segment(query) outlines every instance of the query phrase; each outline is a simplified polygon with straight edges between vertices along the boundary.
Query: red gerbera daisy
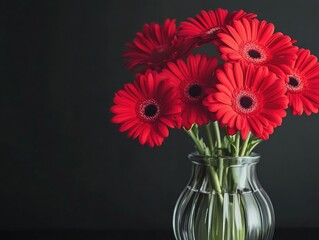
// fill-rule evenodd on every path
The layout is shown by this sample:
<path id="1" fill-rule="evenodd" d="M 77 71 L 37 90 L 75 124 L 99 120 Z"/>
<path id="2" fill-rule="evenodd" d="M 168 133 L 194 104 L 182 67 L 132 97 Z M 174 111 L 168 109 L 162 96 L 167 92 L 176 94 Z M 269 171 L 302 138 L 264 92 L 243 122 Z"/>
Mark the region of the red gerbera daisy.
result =
<path id="1" fill-rule="evenodd" d="M 144 67 L 144 70 L 147 69 L 161 70 L 165 66 L 167 62 L 174 61 L 178 58 L 187 56 L 192 48 L 192 44 L 190 40 L 185 40 L 182 38 L 177 38 L 176 31 L 176 26 L 175 19 L 172 20 L 168 19 L 164 23 L 164 25 L 160 25 L 156 23 L 145 24 L 142 31 L 137 33 L 135 38 L 132 43 L 127 43 L 128 49 L 123 55 L 124 57 L 130 59 L 127 63 L 128 68 L 131 70 L 138 66 Z"/>
<path id="2" fill-rule="evenodd" d="M 112 122 L 121 124 L 119 129 L 121 132 L 128 131 L 128 136 L 134 139 L 138 137 L 141 144 L 147 144 L 152 147 L 155 145 L 160 146 L 165 138 L 169 135 L 168 127 L 173 128 L 177 125 L 178 116 L 181 110 L 180 103 L 178 98 L 176 89 L 165 80 L 160 79 L 159 75 L 148 70 L 144 75 L 139 75 L 139 77 L 135 79 L 134 83 L 125 84 L 124 89 L 117 92 L 113 100 L 115 105 L 111 107 L 111 112 L 116 115 L 111 120 Z"/>
<path id="3" fill-rule="evenodd" d="M 226 26 L 228 32 L 220 33 L 218 35 L 223 43 L 219 48 L 220 51 L 224 60 L 233 60 L 237 61 L 240 60 L 258 65 L 264 65 L 268 66 L 269 70 L 280 76 L 283 76 L 290 73 L 291 69 L 290 68 L 297 57 L 296 53 L 298 48 L 292 45 L 292 39 L 289 37 L 279 32 L 274 33 L 274 25 L 265 21 L 260 21 L 256 19 L 250 20 L 244 18 L 238 21 L 234 21 L 233 26 Z"/>
<path id="4" fill-rule="evenodd" d="M 211 11 L 206 11 L 202 10 L 200 14 L 197 14 L 195 18 L 188 18 L 188 21 L 181 22 L 181 24 L 179 28 L 178 35 L 184 37 L 188 38 L 192 38 L 198 41 L 198 45 L 201 45 L 210 42 L 214 41 L 216 44 L 217 34 L 225 24 L 230 24 L 234 21 L 245 17 L 251 19 L 255 18 L 258 15 L 251 13 L 247 13 L 242 10 L 236 11 L 229 13 L 228 10 L 219 8 L 214 11 L 210 10 Z"/>
<path id="5" fill-rule="evenodd" d="M 317 57 L 311 55 L 309 50 L 303 49 L 299 49 L 298 54 L 297 52 L 298 57 L 294 64 L 292 68 L 292 74 L 288 76 L 290 81 L 286 83 L 287 91 L 287 95 L 289 99 L 289 105 L 293 114 L 296 115 L 301 115 L 304 111 L 308 116 L 312 113 L 318 113 L 319 101 L 319 97 L 318 93 L 319 89 L 319 65 Z"/>
<path id="6" fill-rule="evenodd" d="M 212 87 L 214 83 L 213 79 L 214 77 L 214 72 L 217 66 L 218 59 L 214 57 L 210 58 L 204 55 L 197 54 L 196 56 L 190 55 L 187 59 L 186 63 L 179 58 L 176 63 L 168 63 L 167 69 L 163 70 L 162 74 L 169 78 L 167 79 L 179 89 L 179 93 L 182 104 L 182 111 L 181 115 L 182 119 L 182 126 L 188 129 L 195 123 L 199 125 L 205 124 L 214 119 L 213 114 L 209 112 L 205 106 L 203 106 L 202 101 L 206 96 L 205 90 L 209 87 Z"/>
<path id="7" fill-rule="evenodd" d="M 227 126 L 231 135 L 240 130 L 243 139 L 245 140 L 250 130 L 256 136 L 263 139 L 268 139 L 269 135 L 273 132 L 274 128 L 282 123 L 282 118 L 287 115 L 285 110 L 288 106 L 288 99 L 285 95 L 286 89 L 283 81 L 278 80 L 278 77 L 273 73 L 269 71 L 266 66 L 256 67 L 252 64 L 226 63 L 223 68 L 216 71 L 216 76 L 218 80 L 216 86 L 203 103 L 208 107 L 209 111 L 216 113 L 216 117 L 220 122 L 222 126 Z"/>

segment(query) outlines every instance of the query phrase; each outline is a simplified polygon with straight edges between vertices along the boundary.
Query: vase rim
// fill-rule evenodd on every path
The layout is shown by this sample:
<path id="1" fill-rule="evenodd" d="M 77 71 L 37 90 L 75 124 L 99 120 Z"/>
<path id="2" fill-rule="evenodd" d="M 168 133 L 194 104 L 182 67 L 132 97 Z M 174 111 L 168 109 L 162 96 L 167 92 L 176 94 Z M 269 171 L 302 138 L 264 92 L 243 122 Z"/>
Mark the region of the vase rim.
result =
<path id="1" fill-rule="evenodd" d="M 239 157 L 231 156 L 220 156 L 222 157 L 214 156 L 201 155 L 197 152 L 193 152 L 188 155 L 188 157 L 193 163 L 198 164 L 202 164 L 207 165 L 210 163 L 212 163 L 220 161 L 226 162 L 230 164 L 241 164 L 239 165 L 246 164 L 255 164 L 259 162 L 260 158 L 260 154 L 252 152 L 249 156 L 237 156 Z"/>

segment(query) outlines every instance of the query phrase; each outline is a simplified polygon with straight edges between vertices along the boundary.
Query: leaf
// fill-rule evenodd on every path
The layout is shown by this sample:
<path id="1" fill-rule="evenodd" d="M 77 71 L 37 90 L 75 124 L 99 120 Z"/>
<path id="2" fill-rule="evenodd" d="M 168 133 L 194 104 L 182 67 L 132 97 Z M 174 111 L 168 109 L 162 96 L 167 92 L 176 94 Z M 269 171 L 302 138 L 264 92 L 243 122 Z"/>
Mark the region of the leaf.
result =
<path id="1" fill-rule="evenodd" d="M 229 138 L 226 136 L 224 136 L 223 143 L 222 142 L 223 147 L 222 145 L 223 148 L 228 148 L 228 147 L 230 143 Z"/>
<path id="2" fill-rule="evenodd" d="M 264 140 L 256 138 L 255 140 L 249 142 L 246 153 L 246 155 L 250 155 L 250 154 L 255 147 Z"/>

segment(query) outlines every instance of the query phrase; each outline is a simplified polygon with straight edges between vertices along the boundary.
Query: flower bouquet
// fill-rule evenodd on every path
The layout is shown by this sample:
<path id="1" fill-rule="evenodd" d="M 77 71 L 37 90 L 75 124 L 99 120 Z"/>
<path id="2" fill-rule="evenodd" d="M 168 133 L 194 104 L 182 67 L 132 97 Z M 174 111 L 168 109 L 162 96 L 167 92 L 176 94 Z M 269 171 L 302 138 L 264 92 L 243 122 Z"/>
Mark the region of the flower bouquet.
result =
<path id="1" fill-rule="evenodd" d="M 207 11 L 202 11 L 193 18 L 189 18 L 177 27 L 175 20 L 167 19 L 163 25 L 155 23 L 145 24 L 141 32 L 137 33 L 132 43 L 128 44 L 124 57 L 128 59 L 127 65 L 130 70 L 138 70 L 132 83 L 125 84 L 123 89 L 116 93 L 111 111 L 114 115 L 111 121 L 120 125 L 119 130 L 134 139 L 138 138 L 140 144 L 146 144 L 151 147 L 160 146 L 169 135 L 169 128 L 183 129 L 194 143 L 196 152 L 189 155 L 193 168 L 191 179 L 177 202 L 174 213 L 173 226 L 176 239 L 223 240 L 272 239 L 274 227 L 274 215 L 271 202 L 257 180 L 256 169 L 260 156 L 251 151 L 263 140 L 267 140 L 277 126 L 280 126 L 288 108 L 293 115 L 297 115 L 317 113 L 319 106 L 319 64 L 317 58 L 306 49 L 295 46 L 296 41 L 281 32 L 276 32 L 273 24 L 257 18 L 256 14 L 246 12 L 242 10 L 230 12 L 224 9 L 218 9 Z M 216 46 L 216 57 L 196 53 L 197 49 L 204 45 Z"/>

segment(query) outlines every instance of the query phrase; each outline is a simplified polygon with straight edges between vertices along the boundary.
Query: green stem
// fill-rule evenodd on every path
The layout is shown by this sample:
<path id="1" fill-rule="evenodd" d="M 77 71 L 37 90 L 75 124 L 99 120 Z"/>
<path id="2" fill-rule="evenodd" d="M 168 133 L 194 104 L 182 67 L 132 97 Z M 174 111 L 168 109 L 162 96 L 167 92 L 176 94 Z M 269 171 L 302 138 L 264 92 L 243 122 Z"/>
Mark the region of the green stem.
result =
<path id="1" fill-rule="evenodd" d="M 223 185 L 223 177 L 224 173 L 223 175 L 224 171 L 224 164 L 222 159 L 218 159 L 218 174 L 221 185 Z"/>
<path id="2" fill-rule="evenodd" d="M 213 155 L 214 149 L 214 147 L 212 135 L 210 129 L 210 123 L 206 124 L 205 126 L 208 140 L 211 153 L 211 155 Z"/>
<path id="3" fill-rule="evenodd" d="M 230 178 L 231 179 L 233 179 L 230 182 L 230 186 L 231 192 L 236 192 L 237 187 L 238 183 L 238 180 L 236 174 L 235 168 L 231 168 L 229 174 L 231 175 Z M 241 155 L 240 152 L 240 142 L 241 136 L 240 132 L 237 132 L 235 136 L 235 157 L 239 157 Z M 243 144 L 245 145 L 245 141 Z"/>
<path id="4" fill-rule="evenodd" d="M 218 195 L 220 200 L 221 204 L 223 203 L 223 199 L 221 187 L 219 179 L 216 171 L 214 167 L 210 163 L 209 168 L 212 178 L 212 183 L 214 187 L 214 188 Z"/>
<path id="5" fill-rule="evenodd" d="M 213 124 L 213 127 L 217 142 L 217 147 L 220 149 L 222 147 L 220 133 L 218 122 L 219 121 L 215 121 Z"/>
<path id="6" fill-rule="evenodd" d="M 235 147 L 236 145 L 235 150 L 235 157 L 238 157 L 239 156 L 240 146 L 240 134 L 238 131 L 236 134 Z"/>
<path id="7" fill-rule="evenodd" d="M 218 151 L 217 152 L 219 157 L 221 155 L 221 151 L 220 151 L 222 147 L 220 131 L 218 121 L 215 121 L 213 124 L 213 128 L 215 135 L 216 138 Z M 223 184 L 223 170 L 224 172 L 223 160 L 219 159 L 218 164 L 218 175 L 220 183 Z"/>
<path id="8" fill-rule="evenodd" d="M 239 156 L 245 156 L 247 147 L 248 145 L 249 139 L 250 141 L 251 132 L 249 132 L 247 138 L 244 140 L 243 145 L 240 152 Z"/>

